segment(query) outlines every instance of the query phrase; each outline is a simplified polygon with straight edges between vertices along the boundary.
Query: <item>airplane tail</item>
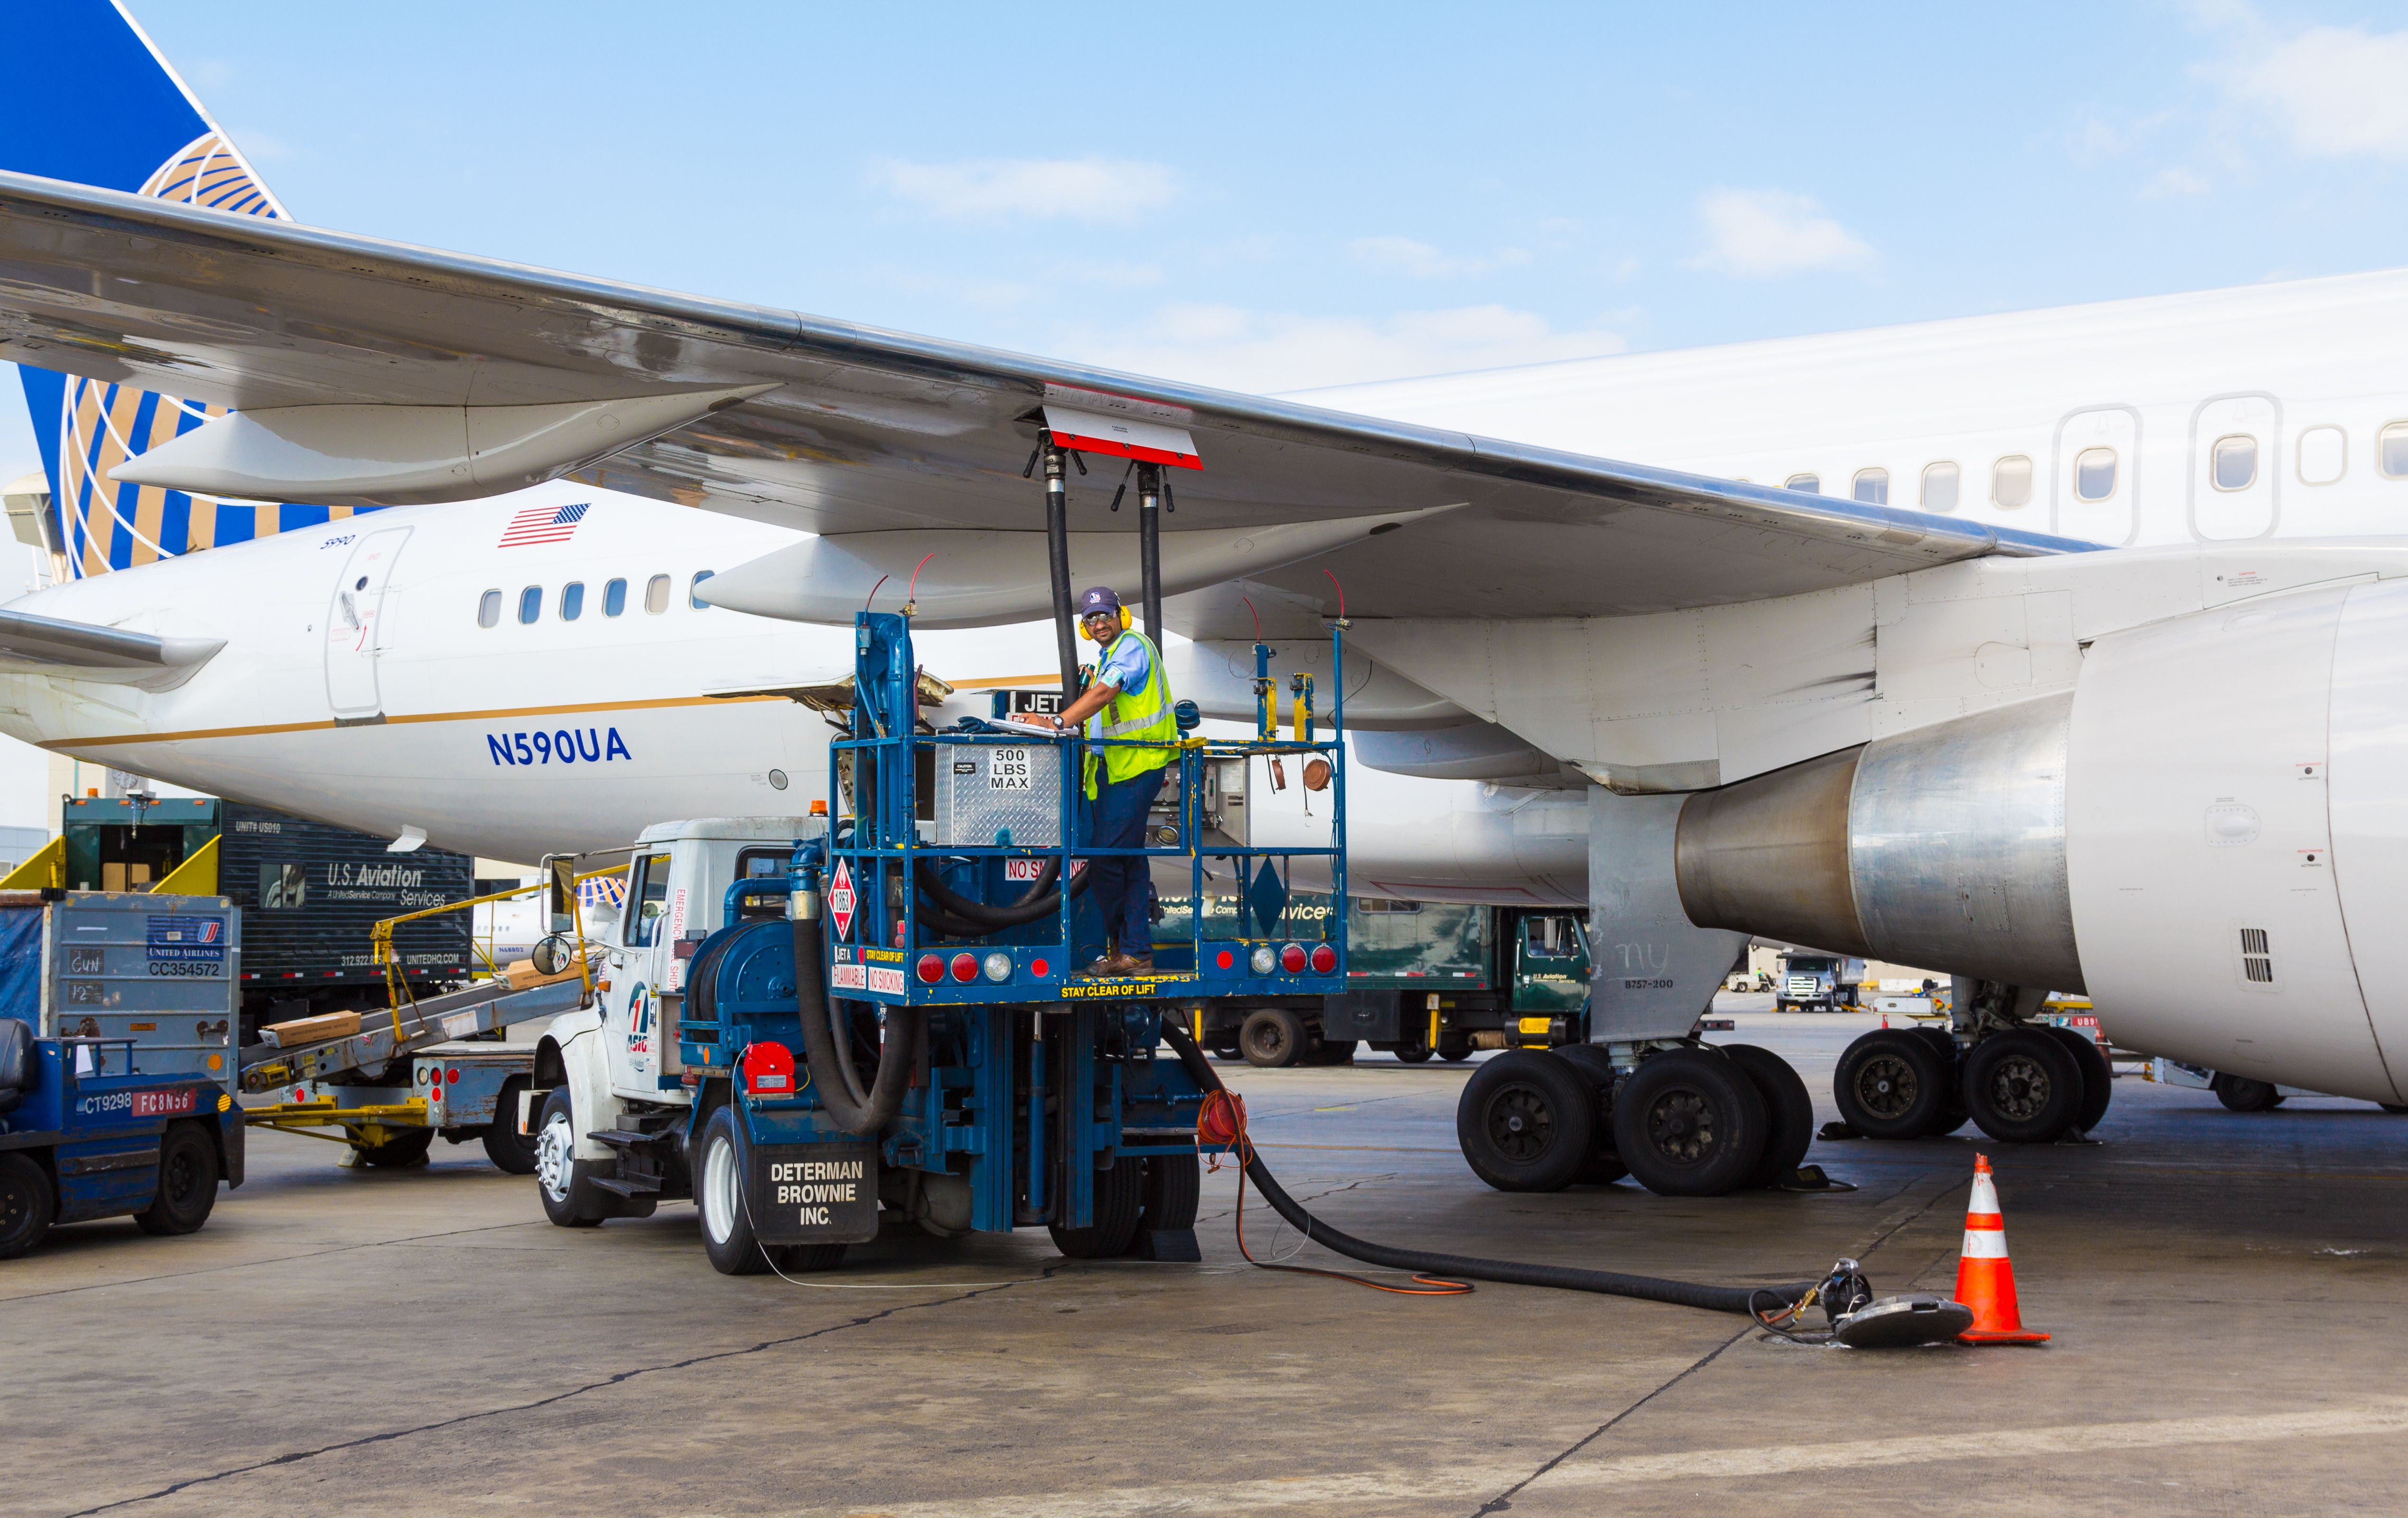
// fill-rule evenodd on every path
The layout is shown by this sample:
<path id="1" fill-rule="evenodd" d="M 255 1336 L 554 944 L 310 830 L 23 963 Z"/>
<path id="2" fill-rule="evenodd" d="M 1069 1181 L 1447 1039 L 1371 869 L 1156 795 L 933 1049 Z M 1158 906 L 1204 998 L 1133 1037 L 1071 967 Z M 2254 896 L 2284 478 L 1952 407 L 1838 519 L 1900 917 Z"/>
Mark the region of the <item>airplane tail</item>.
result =
<path id="1" fill-rule="evenodd" d="M 232 214 L 283 218 L 288 214 L 257 172 L 117 0 L 44 0 L 12 7 L 7 24 L 15 58 L 8 101 L 0 109 L 0 168 L 212 208 Z M 68 577 L 79 578 L 346 517 L 351 509 L 239 500 L 114 482 L 109 470 L 223 411 L 176 398 L 20 365 L 20 375 L 50 490 L 45 535 Z"/>

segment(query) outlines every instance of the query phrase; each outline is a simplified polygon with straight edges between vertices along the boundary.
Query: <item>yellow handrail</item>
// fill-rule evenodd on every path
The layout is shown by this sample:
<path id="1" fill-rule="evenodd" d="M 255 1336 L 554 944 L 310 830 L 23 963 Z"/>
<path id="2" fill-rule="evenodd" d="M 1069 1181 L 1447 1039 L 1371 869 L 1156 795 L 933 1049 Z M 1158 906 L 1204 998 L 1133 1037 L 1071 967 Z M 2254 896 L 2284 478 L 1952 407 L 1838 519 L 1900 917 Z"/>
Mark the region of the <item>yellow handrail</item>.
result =
<path id="1" fill-rule="evenodd" d="M 380 920 L 372 928 L 372 955 L 384 973 L 395 1039 L 402 1038 L 400 1012 L 404 1006 L 416 1004 L 403 974 L 394 944 L 394 931 L 399 924 L 548 891 L 551 882 L 547 881 L 505 891 L 464 899 Z M 577 964 L 586 997 L 590 1000 L 594 991 L 592 972 L 584 950 L 580 894 L 572 889 L 569 894 Z M 622 872 L 627 865 L 571 876 L 571 886 Z M 490 967 L 494 958 L 490 952 L 486 956 Z"/>

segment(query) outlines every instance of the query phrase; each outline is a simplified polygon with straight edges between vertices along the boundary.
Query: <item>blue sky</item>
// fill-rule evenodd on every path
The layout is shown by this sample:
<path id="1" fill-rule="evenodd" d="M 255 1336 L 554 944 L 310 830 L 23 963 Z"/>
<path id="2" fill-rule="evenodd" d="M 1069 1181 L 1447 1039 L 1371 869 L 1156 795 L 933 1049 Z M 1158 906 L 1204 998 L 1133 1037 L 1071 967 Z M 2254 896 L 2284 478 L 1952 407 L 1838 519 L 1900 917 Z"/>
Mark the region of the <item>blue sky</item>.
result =
<path id="1" fill-rule="evenodd" d="M 2408 253 L 2408 7 L 2168 4 L 1935 7 L 1928 5 L 1070 7 L 416 4 L 407 7 L 136 0 L 136 13 L 304 222 L 1265 392 L 1624 351 L 1653 350 L 2394 265 Z M 0 394 L 0 480 L 36 465 L 19 392 Z"/>

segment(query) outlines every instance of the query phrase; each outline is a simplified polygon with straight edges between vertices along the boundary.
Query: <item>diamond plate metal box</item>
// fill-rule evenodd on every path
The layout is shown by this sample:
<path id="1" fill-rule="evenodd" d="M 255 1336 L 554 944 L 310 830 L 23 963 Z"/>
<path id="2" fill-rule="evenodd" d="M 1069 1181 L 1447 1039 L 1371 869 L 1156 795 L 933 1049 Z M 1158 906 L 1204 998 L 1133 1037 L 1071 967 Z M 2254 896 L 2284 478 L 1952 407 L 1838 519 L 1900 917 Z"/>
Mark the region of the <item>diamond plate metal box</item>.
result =
<path id="1" fill-rule="evenodd" d="M 1060 846 L 1061 776 L 1065 748 L 1052 743 L 946 745 L 939 750 L 935 793 L 935 841 L 939 846 L 994 847 L 999 832 L 1009 830 L 1012 845 L 1045 849 Z"/>

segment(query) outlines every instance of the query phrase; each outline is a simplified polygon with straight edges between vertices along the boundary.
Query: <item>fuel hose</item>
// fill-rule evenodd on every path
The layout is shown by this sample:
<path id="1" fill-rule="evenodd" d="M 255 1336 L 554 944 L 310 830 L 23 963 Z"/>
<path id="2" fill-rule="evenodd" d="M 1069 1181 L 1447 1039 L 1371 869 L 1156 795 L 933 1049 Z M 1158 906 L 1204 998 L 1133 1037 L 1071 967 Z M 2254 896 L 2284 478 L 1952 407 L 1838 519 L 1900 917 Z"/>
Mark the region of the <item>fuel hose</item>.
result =
<path id="1" fill-rule="evenodd" d="M 1034 923 L 1059 911 L 1064 895 L 1076 897 L 1088 884 L 1086 871 L 1076 872 L 1066 894 L 1053 889 L 1062 866 L 1059 857 L 1046 861 L 1034 883 L 1012 903 L 997 906 L 978 902 L 958 894 L 946 885 L 933 861 L 924 856 L 915 861 L 914 881 L 921 894 L 938 908 L 947 922 L 939 926 L 954 937 L 979 937 L 995 929 Z M 953 933 L 953 926 L 972 924 L 970 933 Z"/>
<path id="2" fill-rule="evenodd" d="M 1816 1282 L 1730 1287 L 1567 1267 L 1494 1260 L 1390 1246 L 1356 1239 L 1319 1220 L 1286 1193 L 1251 1145 L 1243 1156 L 1243 1174 L 1287 1224 L 1327 1250 L 1370 1265 L 1430 1276 L 1612 1295 L 1749 1316 L 1762 1322 L 1750 1304 L 1769 1296 L 1798 1303 L 1815 1288 Z M 1206 1092 L 1226 1091 L 1216 1071 L 1175 1014 L 1163 1017 L 1162 1033 L 1191 1077 Z"/>
<path id="3" fill-rule="evenodd" d="M 848 1049 L 836 1036 L 825 981 L 822 926 L 816 892 L 802 891 L 800 910 L 792 923 L 798 1018 L 806 1063 L 821 1104 L 836 1125 L 850 1135 L 875 1134 L 898 1112 L 917 1057 L 925 1024 L 925 1009 L 895 1008 L 888 1011 L 884 1038 L 875 1077 L 864 1095 Z"/>

